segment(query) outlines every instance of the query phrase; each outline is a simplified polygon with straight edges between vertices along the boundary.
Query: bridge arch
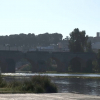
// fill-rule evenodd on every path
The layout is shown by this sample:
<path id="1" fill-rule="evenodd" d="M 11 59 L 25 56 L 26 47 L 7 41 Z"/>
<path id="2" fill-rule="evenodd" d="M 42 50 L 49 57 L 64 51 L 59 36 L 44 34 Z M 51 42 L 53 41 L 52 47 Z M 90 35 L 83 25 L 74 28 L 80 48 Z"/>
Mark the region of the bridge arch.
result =
<path id="1" fill-rule="evenodd" d="M 45 72 L 46 71 L 48 66 L 45 64 L 47 64 L 47 60 L 48 58 L 52 58 L 56 63 L 57 67 L 57 72 L 66 72 L 66 69 L 69 67 L 67 67 L 69 62 L 73 62 L 73 64 L 75 59 L 77 63 L 78 61 L 79 63 L 77 64 L 80 64 L 81 68 L 81 70 L 79 67 L 79 71 L 80 70 L 82 71 L 84 67 L 86 67 L 87 64 L 86 63 L 87 59 L 94 59 L 96 58 L 96 54 L 92 53 L 79 53 L 63 52 L 38 52 L 40 51 L 36 52 L 38 51 L 30 52 L 25 52 L 25 53 L 17 51 L 0 51 L 0 59 L 1 63 L 0 65 L 2 66 L 6 66 L 1 68 L 3 72 L 15 72 L 14 68 L 16 67 L 14 66 L 17 61 L 22 58 L 25 58 L 26 59 L 31 63 L 32 67 L 32 72 L 40 72 L 38 71 L 43 72 L 41 71 Z M 10 70 L 9 66 L 10 67 L 12 66 L 14 67 Z M 40 70 L 42 67 L 42 71 Z M 89 64 L 89 61 L 88 62 Z"/>
<path id="2" fill-rule="evenodd" d="M 10 58 L 8 59 L 6 59 L 7 70 L 6 68 L 7 72 L 14 73 L 15 73 L 15 65 L 16 63 L 14 59 Z"/>
<path id="3" fill-rule="evenodd" d="M 7 71 L 7 65 L 5 61 L 0 60 L 0 70 L 1 72 L 6 73 Z"/>
<path id="4" fill-rule="evenodd" d="M 52 62 L 51 61 L 52 67 L 52 69 L 51 67 L 52 71 L 60 72 L 65 72 L 65 70 L 66 72 L 65 67 L 63 63 L 60 58 L 59 58 L 55 56 L 50 56 L 52 57 L 48 58 L 47 62 L 47 66 L 49 66 L 50 61 L 49 62 L 48 64 L 48 60 L 51 60 Z M 50 69 L 47 71 L 51 71 Z M 48 67 L 47 68 L 48 70 Z"/>
<path id="5" fill-rule="evenodd" d="M 85 60 L 80 57 L 72 57 L 74 58 L 70 59 L 68 66 L 68 71 L 71 72 L 82 72 L 85 65 L 83 64 L 85 64 Z"/>
<path id="6" fill-rule="evenodd" d="M 36 61 L 37 65 L 37 70 L 38 68 L 37 72 L 46 72 L 47 67 L 46 69 L 47 66 L 46 65 L 46 60 L 42 59 L 39 59 Z"/>
<path id="7" fill-rule="evenodd" d="M 1 73 L 15 73 L 15 65 L 16 63 L 14 59 L 12 58 L 6 58 L 8 59 L 3 59 L 1 60 L 0 58 L 0 67 Z"/>
<path id="8" fill-rule="evenodd" d="M 25 71 L 23 72 L 32 71 L 32 66 L 30 62 L 26 59 L 24 58 L 19 59 L 16 63 L 16 72 Z"/>
<path id="9" fill-rule="evenodd" d="M 92 73 L 93 71 L 93 63 L 92 65 L 93 59 L 88 59 L 86 62 L 86 67 L 84 68 L 84 72 L 88 73 Z"/>
<path id="10" fill-rule="evenodd" d="M 57 58 L 53 57 L 49 57 L 46 61 L 47 65 L 45 66 L 47 66 L 46 70 L 49 71 L 57 71 L 57 68 L 59 64 L 58 62 L 60 62 Z"/>

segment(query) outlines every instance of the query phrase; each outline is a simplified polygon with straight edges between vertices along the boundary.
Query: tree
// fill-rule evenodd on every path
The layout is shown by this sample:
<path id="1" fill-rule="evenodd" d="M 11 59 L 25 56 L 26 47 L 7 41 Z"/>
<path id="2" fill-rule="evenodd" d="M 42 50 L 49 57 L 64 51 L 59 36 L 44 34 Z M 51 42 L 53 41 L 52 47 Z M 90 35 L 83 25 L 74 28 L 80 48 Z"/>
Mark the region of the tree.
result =
<path id="1" fill-rule="evenodd" d="M 53 33 L 52 32 L 51 37 L 50 39 L 52 44 L 56 44 L 60 41 L 61 41 L 63 37 L 62 34 L 57 33 Z"/>
<path id="2" fill-rule="evenodd" d="M 93 52 L 92 49 L 91 41 L 89 41 L 86 46 L 86 51 L 89 52 Z"/>
<path id="3" fill-rule="evenodd" d="M 88 35 L 87 37 L 85 31 L 80 32 L 78 28 L 75 28 L 77 29 L 73 29 L 75 30 L 70 33 L 69 47 L 70 51 L 73 52 L 84 52 L 84 49 L 86 46 L 88 38 Z"/>

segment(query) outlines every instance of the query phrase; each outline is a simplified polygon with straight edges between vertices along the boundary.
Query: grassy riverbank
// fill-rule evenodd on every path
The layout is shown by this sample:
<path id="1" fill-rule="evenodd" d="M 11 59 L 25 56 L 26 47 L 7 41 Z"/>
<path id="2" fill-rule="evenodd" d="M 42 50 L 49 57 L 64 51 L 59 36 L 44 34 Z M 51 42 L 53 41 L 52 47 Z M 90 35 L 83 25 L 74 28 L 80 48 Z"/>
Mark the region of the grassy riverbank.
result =
<path id="1" fill-rule="evenodd" d="M 50 79 L 46 76 L 34 76 L 29 79 L 24 79 L 24 78 L 19 81 L 15 79 L 12 81 L 7 81 L 2 79 L 2 76 L 0 76 L 0 93 L 56 93 L 57 91 L 57 86 L 56 88 L 55 84 L 52 83 Z"/>

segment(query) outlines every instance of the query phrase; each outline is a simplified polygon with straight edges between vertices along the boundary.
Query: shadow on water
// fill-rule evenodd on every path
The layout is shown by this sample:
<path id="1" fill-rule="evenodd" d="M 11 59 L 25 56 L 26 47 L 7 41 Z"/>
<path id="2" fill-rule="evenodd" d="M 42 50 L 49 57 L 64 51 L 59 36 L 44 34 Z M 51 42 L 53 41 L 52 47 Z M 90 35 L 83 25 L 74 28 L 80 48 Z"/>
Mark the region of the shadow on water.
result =
<path id="1" fill-rule="evenodd" d="M 66 92 L 75 93 L 85 94 L 96 95 L 100 95 L 100 80 L 98 79 L 88 79 L 74 78 L 56 78 L 51 80 L 56 84 L 58 88 L 58 92 L 61 93 L 68 93 Z"/>

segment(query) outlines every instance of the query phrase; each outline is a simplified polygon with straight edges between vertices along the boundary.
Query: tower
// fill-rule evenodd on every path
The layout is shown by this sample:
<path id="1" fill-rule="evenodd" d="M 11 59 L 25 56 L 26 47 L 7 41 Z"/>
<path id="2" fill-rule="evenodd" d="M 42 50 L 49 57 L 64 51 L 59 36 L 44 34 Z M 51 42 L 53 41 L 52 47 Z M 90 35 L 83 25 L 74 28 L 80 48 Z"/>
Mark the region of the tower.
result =
<path id="1" fill-rule="evenodd" d="M 100 32 L 97 32 L 97 37 L 100 37 Z"/>

